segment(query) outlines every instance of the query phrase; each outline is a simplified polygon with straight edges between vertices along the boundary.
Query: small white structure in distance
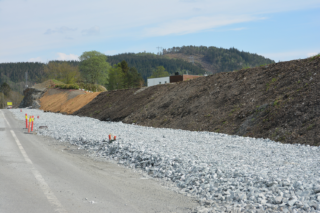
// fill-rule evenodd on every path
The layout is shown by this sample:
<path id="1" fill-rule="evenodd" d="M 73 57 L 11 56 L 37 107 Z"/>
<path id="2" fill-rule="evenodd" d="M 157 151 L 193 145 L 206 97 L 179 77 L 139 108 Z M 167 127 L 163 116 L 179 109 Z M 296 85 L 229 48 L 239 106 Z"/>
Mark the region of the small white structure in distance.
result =
<path id="1" fill-rule="evenodd" d="M 147 83 L 148 87 L 151 86 L 157 85 L 159 84 L 163 84 L 170 83 L 170 77 L 168 76 L 169 77 L 154 78 L 147 79 Z"/>

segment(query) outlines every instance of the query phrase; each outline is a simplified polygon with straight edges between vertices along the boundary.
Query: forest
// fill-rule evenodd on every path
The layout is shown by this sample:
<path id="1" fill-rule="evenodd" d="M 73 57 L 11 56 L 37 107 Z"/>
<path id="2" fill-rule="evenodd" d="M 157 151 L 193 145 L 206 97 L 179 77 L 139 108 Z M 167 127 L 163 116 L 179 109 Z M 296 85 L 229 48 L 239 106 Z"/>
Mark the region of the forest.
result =
<path id="1" fill-rule="evenodd" d="M 202 75 L 206 73 L 206 71 L 200 63 L 189 63 L 191 62 L 179 58 L 169 57 L 170 53 L 179 54 L 189 57 L 190 56 L 197 56 L 201 57 L 201 60 L 212 65 L 217 72 L 225 72 L 237 70 L 244 68 L 259 66 L 265 64 L 275 63 L 274 61 L 259 55 L 241 51 L 235 48 L 226 49 L 222 48 L 201 46 L 184 46 L 165 49 L 160 54 L 146 53 L 125 53 L 107 57 L 106 61 L 110 64 L 110 69 L 113 68 L 123 61 L 125 61 L 132 71 L 138 73 L 146 83 L 148 77 L 152 76 L 159 66 L 164 67 L 166 72 L 173 74 L 178 71 L 181 74 L 187 74 Z M 5 82 L 9 85 L 12 90 L 20 93 L 21 95 L 25 85 L 25 72 L 28 72 L 28 84 L 32 85 L 46 80 L 45 67 L 47 64 L 36 62 L 19 62 L 17 63 L 0 63 L 0 85 Z M 80 61 L 67 61 L 68 64 L 73 67 L 77 67 L 80 65 Z M 63 63 L 66 61 L 49 61 L 48 63 Z M 109 85 L 103 85 L 107 87 Z"/>
<path id="2" fill-rule="evenodd" d="M 248 52 L 240 51 L 234 47 L 227 49 L 223 48 L 219 48 L 212 46 L 208 47 L 204 46 L 185 46 L 181 47 L 174 47 L 162 50 L 162 55 L 173 53 L 178 53 L 190 56 L 199 55 L 203 57 L 203 60 L 210 64 L 219 72 L 226 72 L 240 69 L 250 67 L 255 67 L 260 65 L 267 64 L 275 63 L 275 61 L 264 57 L 254 53 L 254 54 Z"/>
<path id="3" fill-rule="evenodd" d="M 201 75 L 205 74 L 205 70 L 200 67 L 193 64 L 180 59 L 171 59 L 158 55 L 150 53 L 126 53 L 113 56 L 108 56 L 108 62 L 112 65 L 117 64 L 123 60 L 127 62 L 130 67 L 135 67 L 141 75 L 146 82 L 147 78 L 151 76 L 154 71 L 156 70 L 158 66 L 163 66 L 169 74 L 173 74 L 178 71 L 182 74 L 181 72 L 185 72 L 187 69 L 189 74 L 197 75 Z"/>

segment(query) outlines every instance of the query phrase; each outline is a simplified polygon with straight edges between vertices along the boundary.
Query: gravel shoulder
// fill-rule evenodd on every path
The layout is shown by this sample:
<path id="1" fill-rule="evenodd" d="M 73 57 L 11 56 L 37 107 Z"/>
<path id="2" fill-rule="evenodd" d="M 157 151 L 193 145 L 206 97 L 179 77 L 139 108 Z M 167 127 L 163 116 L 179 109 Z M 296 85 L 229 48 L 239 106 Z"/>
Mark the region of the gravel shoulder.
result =
<path id="1" fill-rule="evenodd" d="M 166 181 L 175 185 L 172 189 L 184 195 L 192 197 L 198 200 L 206 211 L 218 212 L 231 211 L 247 211 L 270 212 L 283 211 L 287 212 L 296 210 L 310 212 L 320 211 L 320 148 L 311 146 L 284 144 L 265 139 L 259 139 L 207 132 L 201 132 L 147 127 L 125 124 L 118 122 L 104 122 L 91 118 L 49 113 L 45 113 L 39 110 L 24 110 L 29 114 L 40 115 L 40 119 L 36 121 L 35 128 L 38 134 L 51 137 L 62 142 L 67 142 L 89 152 L 91 156 L 114 161 L 127 167 L 145 172 L 151 177 Z M 108 134 L 115 134 L 118 139 L 113 143 L 108 143 Z M 19 119 L 23 119 L 24 115 L 17 110 L 10 110 Z M 40 130 L 38 126 L 48 126 Z"/>
<path id="2" fill-rule="evenodd" d="M 22 129 L 25 124 L 23 120 L 16 120 L 8 110 L 5 110 L 6 117 L 15 131 L 28 155 L 53 191 L 67 212 L 170 212 L 191 212 L 198 204 L 194 199 L 178 194 L 173 191 L 168 189 L 169 185 L 151 178 L 134 170 L 116 164 L 103 158 L 97 158 L 97 156 L 92 156 L 92 152 L 88 149 L 79 149 L 79 146 L 73 145 L 68 141 L 59 141 L 51 137 L 38 135 L 26 135 Z M 23 110 L 23 114 L 16 110 L 17 117 L 24 116 L 24 113 L 40 115 L 40 119 L 35 121 L 35 129 L 45 123 L 40 123 L 39 120 L 46 121 L 45 113 L 36 113 L 41 110 Z M 30 184 L 29 191 L 31 192 L 39 190 L 34 181 Z M 18 178 L 13 176 L 10 181 L 14 182 Z M 28 202 L 28 198 L 23 198 L 24 202 Z M 51 131 L 52 126 L 48 125 Z M 49 208 L 47 212 L 51 212 Z"/>

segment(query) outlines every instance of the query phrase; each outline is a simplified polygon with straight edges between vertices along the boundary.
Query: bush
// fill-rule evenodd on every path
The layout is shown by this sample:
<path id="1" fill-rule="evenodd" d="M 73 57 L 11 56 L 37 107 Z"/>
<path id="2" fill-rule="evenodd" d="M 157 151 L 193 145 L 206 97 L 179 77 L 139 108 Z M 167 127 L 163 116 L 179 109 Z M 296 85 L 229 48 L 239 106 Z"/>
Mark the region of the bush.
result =
<path id="1" fill-rule="evenodd" d="M 76 84 L 59 84 L 54 86 L 56 87 L 54 88 L 67 89 L 74 89 L 78 90 L 79 88 L 80 87 Z"/>

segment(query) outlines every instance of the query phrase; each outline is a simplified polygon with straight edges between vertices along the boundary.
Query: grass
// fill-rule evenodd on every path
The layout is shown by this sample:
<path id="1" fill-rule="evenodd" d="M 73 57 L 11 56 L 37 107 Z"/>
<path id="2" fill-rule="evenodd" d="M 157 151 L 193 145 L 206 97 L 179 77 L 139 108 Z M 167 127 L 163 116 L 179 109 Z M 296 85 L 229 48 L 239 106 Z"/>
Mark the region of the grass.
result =
<path id="1" fill-rule="evenodd" d="M 278 107 L 280 103 L 279 100 L 275 100 L 277 101 L 274 101 L 273 106 L 277 107 L 277 105 Z"/>
<path id="2" fill-rule="evenodd" d="M 62 82 L 55 79 L 51 79 L 55 85 L 63 85 L 66 84 Z"/>

